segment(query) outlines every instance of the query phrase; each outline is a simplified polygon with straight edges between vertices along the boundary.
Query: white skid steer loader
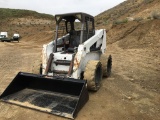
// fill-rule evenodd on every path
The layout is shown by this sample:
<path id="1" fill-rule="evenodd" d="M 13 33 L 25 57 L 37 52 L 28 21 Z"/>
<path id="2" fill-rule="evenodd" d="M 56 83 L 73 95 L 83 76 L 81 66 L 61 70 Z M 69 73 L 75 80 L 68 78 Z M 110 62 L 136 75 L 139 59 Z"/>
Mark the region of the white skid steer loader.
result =
<path id="1" fill-rule="evenodd" d="M 78 112 L 84 105 L 88 101 L 89 97 L 87 89 L 93 91 L 97 91 L 100 87 L 102 76 L 109 76 L 111 72 L 112 62 L 112 58 L 110 55 L 108 58 L 105 56 L 106 48 L 106 31 L 103 29 L 99 30 L 95 30 L 94 23 L 94 17 L 85 13 L 69 13 L 67 14 L 61 14 L 55 15 L 56 23 L 56 31 L 55 40 L 47 44 L 43 45 L 42 56 L 42 61 L 39 69 L 33 72 L 37 74 L 25 73 L 19 73 L 0 97 L 1 100 L 7 102 L 20 105 L 21 106 L 27 107 L 54 114 L 74 119 Z"/>

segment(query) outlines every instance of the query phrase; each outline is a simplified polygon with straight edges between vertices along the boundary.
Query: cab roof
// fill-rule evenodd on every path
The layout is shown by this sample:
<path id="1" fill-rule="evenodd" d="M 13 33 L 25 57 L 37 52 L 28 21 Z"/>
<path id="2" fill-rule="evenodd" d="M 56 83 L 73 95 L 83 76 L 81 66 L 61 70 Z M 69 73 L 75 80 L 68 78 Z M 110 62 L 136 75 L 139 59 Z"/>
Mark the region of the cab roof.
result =
<path id="1" fill-rule="evenodd" d="M 80 14 L 84 16 L 88 16 L 94 18 L 92 15 L 86 13 L 80 12 L 73 12 L 75 13 L 70 13 L 60 14 L 56 14 L 55 17 L 58 16 L 70 16 L 78 14 Z"/>
<path id="2" fill-rule="evenodd" d="M 55 16 L 56 22 L 58 22 L 62 19 L 66 19 L 70 18 L 70 17 L 79 19 L 82 23 L 83 22 L 85 21 L 85 17 L 88 17 L 94 19 L 94 17 L 93 16 L 86 13 L 80 12 L 76 12 L 74 13 L 70 13 L 60 14 L 56 14 Z"/>

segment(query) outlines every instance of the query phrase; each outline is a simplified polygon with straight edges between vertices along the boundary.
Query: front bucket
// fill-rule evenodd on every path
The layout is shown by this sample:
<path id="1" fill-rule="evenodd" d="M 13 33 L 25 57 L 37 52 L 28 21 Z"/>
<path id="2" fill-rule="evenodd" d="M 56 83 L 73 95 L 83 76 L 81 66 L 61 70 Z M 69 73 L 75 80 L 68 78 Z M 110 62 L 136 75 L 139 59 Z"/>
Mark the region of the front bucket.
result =
<path id="1" fill-rule="evenodd" d="M 27 73 L 23 73 L 21 72 L 17 74 L 17 75 L 6 89 L 2 94 L 0 97 L 1 100 L 5 102 L 11 103 L 22 106 L 27 107 L 45 112 L 46 112 L 57 115 L 62 116 L 69 118 L 74 119 L 79 111 L 84 105 L 88 100 L 89 98 L 88 92 L 86 86 L 86 81 L 84 80 L 80 80 L 69 78 L 45 78 L 43 77 L 44 76 Z"/>

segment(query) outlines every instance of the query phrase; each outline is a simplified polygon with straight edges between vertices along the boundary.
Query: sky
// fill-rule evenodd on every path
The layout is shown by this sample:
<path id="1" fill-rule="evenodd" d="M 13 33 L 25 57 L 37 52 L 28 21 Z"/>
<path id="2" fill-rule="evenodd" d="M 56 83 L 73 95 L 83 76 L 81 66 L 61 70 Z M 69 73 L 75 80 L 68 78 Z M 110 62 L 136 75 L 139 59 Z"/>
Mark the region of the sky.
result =
<path id="1" fill-rule="evenodd" d="M 126 0 L 0 0 L 0 8 L 9 8 L 20 9 L 24 9 L 36 11 L 40 13 L 44 13 L 53 15 L 58 14 L 73 12 L 84 12 L 92 15 L 95 16 L 102 12 L 115 6 Z"/>

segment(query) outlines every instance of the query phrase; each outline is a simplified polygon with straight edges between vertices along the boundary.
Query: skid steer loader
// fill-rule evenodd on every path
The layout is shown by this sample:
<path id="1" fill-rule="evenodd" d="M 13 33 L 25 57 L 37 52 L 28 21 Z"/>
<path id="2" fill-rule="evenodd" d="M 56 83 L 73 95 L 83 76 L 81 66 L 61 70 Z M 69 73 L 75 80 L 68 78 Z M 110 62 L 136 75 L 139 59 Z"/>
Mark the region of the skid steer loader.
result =
<path id="1" fill-rule="evenodd" d="M 112 57 L 110 55 L 108 58 L 105 56 L 106 48 L 106 31 L 103 29 L 99 30 L 95 30 L 94 21 L 94 17 L 85 13 L 70 13 L 68 14 L 61 14 L 55 15 L 56 24 L 56 28 L 55 39 L 48 44 L 43 45 L 42 56 L 42 61 L 38 71 L 34 70 L 35 74 L 20 72 L 14 79 L 0 97 L 1 100 L 9 103 L 16 104 L 22 106 L 27 107 L 49 113 L 66 117 L 73 119 L 75 118 L 78 112 L 85 104 L 89 100 L 88 90 L 97 91 L 100 87 L 102 76 L 109 76 L 111 72 L 112 61 Z M 35 69 L 38 68 L 34 66 Z"/>

